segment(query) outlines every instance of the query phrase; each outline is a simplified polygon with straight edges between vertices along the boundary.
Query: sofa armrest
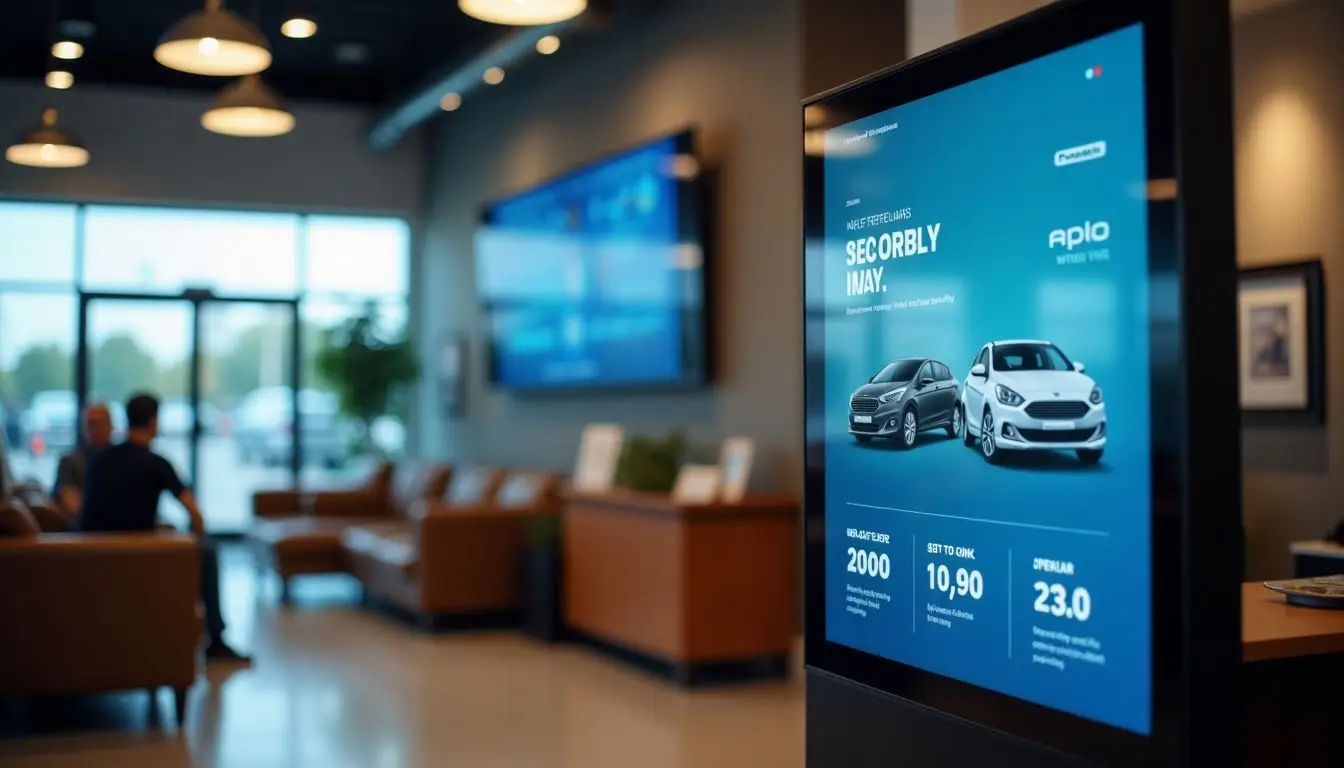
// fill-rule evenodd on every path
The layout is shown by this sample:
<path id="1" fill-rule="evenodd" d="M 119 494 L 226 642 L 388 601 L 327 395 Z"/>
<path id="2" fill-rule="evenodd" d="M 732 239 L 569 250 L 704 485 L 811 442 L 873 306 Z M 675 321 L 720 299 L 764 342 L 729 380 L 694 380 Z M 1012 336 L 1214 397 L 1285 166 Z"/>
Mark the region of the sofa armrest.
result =
<path id="1" fill-rule="evenodd" d="M 302 506 L 302 493 L 296 490 L 265 490 L 253 492 L 252 497 L 252 511 L 254 519 L 263 519 L 294 516 L 300 513 Z"/>
<path id="2" fill-rule="evenodd" d="M 387 516 L 389 511 L 388 501 L 385 495 L 365 490 L 352 490 L 350 491 L 322 491 L 305 494 L 302 507 L 305 513 L 321 517 L 346 518 L 373 518 Z"/>
<path id="3" fill-rule="evenodd" d="M 417 571 L 425 601 L 431 604 L 441 598 L 450 602 L 459 609 L 478 608 L 504 608 L 516 605 L 519 596 L 522 556 L 527 546 L 529 521 L 539 513 L 528 510 L 505 510 L 483 507 L 446 507 L 442 505 L 417 505 L 414 520 L 417 548 Z"/>
<path id="4" fill-rule="evenodd" d="M 0 654 L 0 695 L 72 694 L 158 685 L 188 687 L 195 678 L 195 653 L 200 643 L 202 626 L 198 611 L 199 547 L 191 536 L 157 532 L 136 534 L 44 534 L 30 538 L 0 540 L 0 583 L 14 587 L 0 591 L 0 614 L 5 622 L 5 653 Z"/>

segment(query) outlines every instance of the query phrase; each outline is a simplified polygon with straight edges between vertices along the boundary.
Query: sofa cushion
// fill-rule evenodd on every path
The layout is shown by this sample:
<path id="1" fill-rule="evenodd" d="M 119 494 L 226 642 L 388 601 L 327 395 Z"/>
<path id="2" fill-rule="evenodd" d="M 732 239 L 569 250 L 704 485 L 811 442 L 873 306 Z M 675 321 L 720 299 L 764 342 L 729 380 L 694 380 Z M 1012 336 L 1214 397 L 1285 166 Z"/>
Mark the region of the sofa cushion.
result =
<path id="1" fill-rule="evenodd" d="M 518 470 L 510 472 L 500 485 L 495 495 L 495 506 L 502 509 L 519 509 L 534 508 L 541 505 L 546 494 L 550 493 L 553 487 L 554 476 L 548 473 L 537 471 Z"/>
<path id="2" fill-rule="evenodd" d="M 253 540 L 270 546 L 278 552 L 286 553 L 317 549 L 326 550 L 340 549 L 340 538 L 342 531 L 351 526 L 378 521 L 373 519 L 343 518 L 331 518 L 300 516 L 296 517 L 257 521 L 253 524 L 250 535 Z"/>
<path id="3" fill-rule="evenodd" d="M 361 555 L 398 568 L 409 569 L 413 567 L 418 559 L 411 524 L 400 521 L 369 523 L 348 528 L 340 534 L 341 544 L 347 552 Z"/>
<path id="4" fill-rule="evenodd" d="M 392 513 L 396 516 L 403 517 L 414 502 L 426 498 L 436 498 L 443 494 L 449 480 L 450 470 L 446 465 L 406 462 L 396 466 L 392 475 L 389 499 Z"/>
<path id="5" fill-rule="evenodd" d="M 443 495 L 443 500 L 447 505 L 456 507 L 477 506 L 489 503 L 499 486 L 503 473 L 498 469 L 479 466 L 459 467 L 454 473 Z"/>

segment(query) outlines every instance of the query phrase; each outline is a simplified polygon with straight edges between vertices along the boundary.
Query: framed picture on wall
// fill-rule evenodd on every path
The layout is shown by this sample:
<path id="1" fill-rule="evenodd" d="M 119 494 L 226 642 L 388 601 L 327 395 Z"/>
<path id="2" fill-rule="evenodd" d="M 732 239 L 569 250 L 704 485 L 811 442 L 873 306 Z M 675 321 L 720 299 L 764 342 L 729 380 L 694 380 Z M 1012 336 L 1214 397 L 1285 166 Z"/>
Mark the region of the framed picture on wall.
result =
<path id="1" fill-rule="evenodd" d="M 1324 294 L 1321 261 L 1314 259 L 1241 270 L 1238 303 L 1240 397 L 1244 424 L 1262 426 L 1321 425 L 1325 419 L 1325 357 Z"/>

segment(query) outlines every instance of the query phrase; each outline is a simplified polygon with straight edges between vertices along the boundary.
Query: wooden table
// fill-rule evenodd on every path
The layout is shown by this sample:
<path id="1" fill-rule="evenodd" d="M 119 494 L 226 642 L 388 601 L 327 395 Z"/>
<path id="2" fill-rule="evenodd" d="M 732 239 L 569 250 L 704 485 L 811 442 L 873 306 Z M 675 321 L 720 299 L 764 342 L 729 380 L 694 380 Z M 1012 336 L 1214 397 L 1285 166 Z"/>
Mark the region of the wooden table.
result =
<path id="1" fill-rule="evenodd" d="M 1286 604 L 1283 596 L 1267 589 L 1259 581 L 1242 584 L 1243 625 L 1242 636 L 1244 662 L 1258 662 L 1330 654 L 1344 654 L 1344 611 L 1306 608 Z"/>
<path id="2" fill-rule="evenodd" d="M 789 496 L 752 495 L 739 504 L 677 505 L 667 496 L 618 491 L 602 495 L 566 494 L 562 528 L 564 571 L 564 613 L 567 626 L 589 638 L 641 656 L 671 670 L 678 682 L 694 683 L 708 667 L 767 668 L 771 674 L 784 674 L 797 631 L 798 577 L 801 554 L 798 505 Z"/>
<path id="3" fill-rule="evenodd" d="M 1244 711 L 1244 766 L 1283 768 L 1336 764 L 1339 756 L 1338 731 L 1344 715 L 1344 657 L 1344 611 L 1288 606 L 1282 596 L 1267 589 L 1259 582 L 1242 584 L 1242 626 Z"/>

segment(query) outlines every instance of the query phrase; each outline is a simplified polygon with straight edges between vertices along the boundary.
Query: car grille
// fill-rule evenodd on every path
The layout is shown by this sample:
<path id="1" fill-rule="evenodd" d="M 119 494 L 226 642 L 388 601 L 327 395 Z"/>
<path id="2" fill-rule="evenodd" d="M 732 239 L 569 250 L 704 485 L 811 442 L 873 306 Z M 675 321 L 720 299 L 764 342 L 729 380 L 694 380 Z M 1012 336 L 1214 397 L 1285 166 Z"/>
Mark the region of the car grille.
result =
<path id="1" fill-rule="evenodd" d="M 851 399 L 850 408 L 853 413 L 873 413 L 879 408 L 879 400 L 874 397 L 855 397 Z"/>
<path id="2" fill-rule="evenodd" d="M 1029 404 L 1025 409 L 1027 414 L 1034 418 L 1041 419 L 1074 419 L 1083 417 L 1088 413 L 1089 407 L 1087 403 L 1080 401 L 1042 401 Z"/>
<path id="3" fill-rule="evenodd" d="M 1025 441 L 1036 443 L 1067 443 L 1086 442 L 1096 429 L 1047 430 L 1035 429 L 1023 429 L 1019 428 L 1018 431 Z"/>
<path id="4" fill-rule="evenodd" d="M 880 431 L 882 427 L 881 423 L 864 424 L 851 422 L 851 428 L 854 432 L 863 433 L 875 433 Z"/>

